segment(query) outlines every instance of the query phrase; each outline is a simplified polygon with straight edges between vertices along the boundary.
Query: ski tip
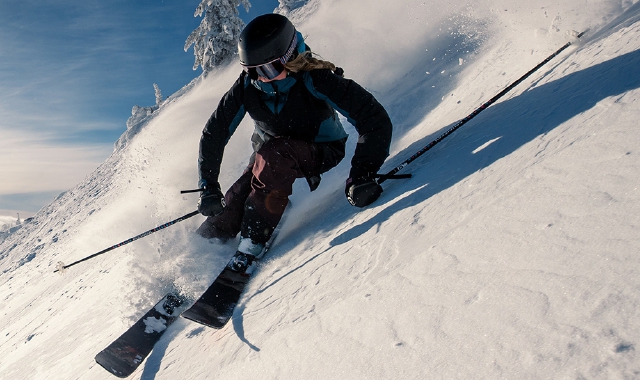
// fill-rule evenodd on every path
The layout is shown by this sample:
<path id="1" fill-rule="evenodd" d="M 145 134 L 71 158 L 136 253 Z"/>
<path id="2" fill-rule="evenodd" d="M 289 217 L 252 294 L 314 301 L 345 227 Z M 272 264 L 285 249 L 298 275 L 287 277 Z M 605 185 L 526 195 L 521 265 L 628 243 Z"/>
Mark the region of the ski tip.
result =
<path id="1" fill-rule="evenodd" d="M 201 318 L 203 317 L 183 313 L 181 316 L 182 317 L 193 322 L 195 322 L 204 326 L 218 330 L 222 329 L 226 324 L 228 322 L 228 318 L 220 318 L 216 320 L 206 320 Z"/>
<path id="2" fill-rule="evenodd" d="M 113 362 L 113 358 L 107 351 L 102 351 L 95 356 L 95 360 L 97 364 L 98 364 L 111 374 L 119 378 L 126 378 L 134 372 L 136 368 L 125 368 L 123 367 L 117 368 L 113 365 L 112 360 Z"/>

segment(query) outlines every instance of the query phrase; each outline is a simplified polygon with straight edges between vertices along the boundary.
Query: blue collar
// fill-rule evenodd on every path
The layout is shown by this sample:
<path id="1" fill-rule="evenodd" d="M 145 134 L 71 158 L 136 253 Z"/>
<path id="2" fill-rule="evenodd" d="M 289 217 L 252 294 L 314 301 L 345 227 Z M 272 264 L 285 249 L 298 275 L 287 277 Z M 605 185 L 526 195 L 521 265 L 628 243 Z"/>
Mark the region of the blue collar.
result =
<path id="1" fill-rule="evenodd" d="M 297 81 L 293 75 L 290 74 L 284 79 L 267 83 L 256 80 L 251 80 L 253 86 L 264 93 L 269 95 L 274 96 L 278 93 L 285 93 L 289 91 Z"/>

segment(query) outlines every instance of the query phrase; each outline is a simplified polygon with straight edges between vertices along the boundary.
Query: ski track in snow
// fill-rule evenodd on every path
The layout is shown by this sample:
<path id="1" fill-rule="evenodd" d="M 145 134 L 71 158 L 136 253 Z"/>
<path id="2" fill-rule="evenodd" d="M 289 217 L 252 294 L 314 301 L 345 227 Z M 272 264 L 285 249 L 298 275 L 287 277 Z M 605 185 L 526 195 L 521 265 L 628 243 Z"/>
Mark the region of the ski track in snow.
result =
<path id="1" fill-rule="evenodd" d="M 353 0 L 312 1 L 294 17 L 312 47 L 374 93 L 387 108 L 397 129 L 386 171 L 412 155 L 568 41 L 575 44 L 499 101 L 406 168 L 412 179 L 385 182 L 382 199 L 362 211 L 344 201 L 343 184 L 349 169 L 349 159 L 325 175 L 318 190 L 311 194 L 303 181 L 296 182 L 291 213 L 273 249 L 258 269 L 227 327 L 215 331 L 180 318 L 173 324 L 131 379 L 386 379 L 390 378 L 489 379 L 624 379 L 639 378 L 640 296 L 640 190 L 640 134 L 636 128 L 640 113 L 640 2 L 623 0 L 529 4 L 521 1 L 476 0 L 464 5 Z M 0 379 L 111 379 L 92 358 L 170 290 L 177 288 L 193 300 L 203 292 L 234 252 L 234 243 L 214 245 L 192 234 L 204 217 L 194 217 L 69 269 L 63 277 L 52 273 L 59 260 L 68 264 L 194 210 L 197 196 L 178 192 L 196 185 L 197 146 L 203 124 L 239 72 L 234 65 L 190 84 L 124 135 L 113 155 L 87 179 L 60 196 L 15 233 L 0 237 Z M 221 177 L 222 187 L 228 187 L 242 170 L 250 153 L 251 121 L 245 120 L 228 145 Z M 344 121 L 351 134 L 349 149 L 355 148 L 354 130 Z M 581 42 L 571 36 L 589 27 Z"/>

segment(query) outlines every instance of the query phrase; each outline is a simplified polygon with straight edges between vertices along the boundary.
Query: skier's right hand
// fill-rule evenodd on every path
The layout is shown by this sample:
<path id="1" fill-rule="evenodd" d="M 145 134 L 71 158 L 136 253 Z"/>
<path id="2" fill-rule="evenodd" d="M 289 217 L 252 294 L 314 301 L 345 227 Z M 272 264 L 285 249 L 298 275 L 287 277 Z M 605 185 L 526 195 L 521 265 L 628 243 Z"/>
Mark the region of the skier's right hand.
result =
<path id="1" fill-rule="evenodd" d="M 204 187 L 204 190 L 201 194 L 198 203 L 198 210 L 202 215 L 207 216 L 213 216 L 218 215 L 222 213 L 225 206 L 225 201 L 224 196 L 221 191 L 219 183 L 216 182 L 215 184 L 208 185 Z"/>

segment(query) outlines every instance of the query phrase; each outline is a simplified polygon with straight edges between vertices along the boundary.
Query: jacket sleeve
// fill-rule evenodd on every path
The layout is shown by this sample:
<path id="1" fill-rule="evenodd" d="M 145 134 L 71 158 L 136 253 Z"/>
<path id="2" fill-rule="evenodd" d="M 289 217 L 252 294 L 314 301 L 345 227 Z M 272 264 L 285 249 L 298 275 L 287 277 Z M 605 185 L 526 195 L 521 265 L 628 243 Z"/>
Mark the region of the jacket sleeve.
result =
<path id="1" fill-rule="evenodd" d="M 245 113 L 243 102 L 246 75 L 244 71 L 231 88 L 223 97 L 220 101 L 217 107 L 205 125 L 200 141 L 198 165 L 200 178 L 199 185 L 201 187 L 218 182 L 218 178 L 224 150 L 227 143 L 244 117 Z"/>
<path id="2" fill-rule="evenodd" d="M 307 86 L 317 97 L 326 101 L 346 118 L 355 128 L 359 135 L 354 155 L 351 162 L 350 177 L 355 178 L 377 173 L 388 156 L 392 135 L 392 123 L 384 107 L 376 100 L 374 96 L 354 81 L 334 74 L 329 70 L 314 70 L 309 73 Z"/>

